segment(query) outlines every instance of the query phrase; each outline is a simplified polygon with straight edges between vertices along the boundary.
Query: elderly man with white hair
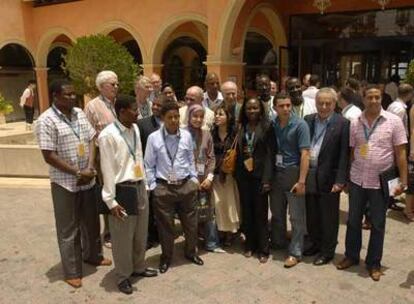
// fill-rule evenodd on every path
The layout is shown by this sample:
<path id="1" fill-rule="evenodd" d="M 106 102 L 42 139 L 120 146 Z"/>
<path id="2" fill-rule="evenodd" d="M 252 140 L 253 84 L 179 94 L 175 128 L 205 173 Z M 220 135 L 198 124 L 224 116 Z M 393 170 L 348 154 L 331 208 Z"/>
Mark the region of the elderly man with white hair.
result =
<path id="1" fill-rule="evenodd" d="M 346 184 L 349 155 L 349 121 L 334 111 L 338 98 L 337 93 L 331 88 L 322 88 L 316 94 L 316 103 L 317 113 L 307 115 L 304 119 L 309 126 L 311 138 L 310 160 L 306 188 L 307 229 L 313 246 L 305 251 L 305 255 L 310 255 L 317 254 L 313 264 L 317 266 L 326 264 L 333 259 L 337 243 L 338 230 L 339 226 L 339 210 L 340 194 Z"/>
<path id="2" fill-rule="evenodd" d="M 153 90 L 151 93 L 149 99 L 150 97 L 151 102 L 161 94 L 162 82 L 162 80 L 159 74 L 155 73 L 153 73 L 150 77 L 150 81 L 152 85 Z"/>
<path id="3" fill-rule="evenodd" d="M 238 98 L 238 88 L 236 83 L 232 81 L 225 81 L 221 86 L 221 91 L 223 96 L 223 100 L 225 107 L 228 112 L 232 116 L 231 118 L 235 121 L 239 120 L 238 119 L 238 114 L 242 104 L 241 104 L 237 102 Z"/>
<path id="4" fill-rule="evenodd" d="M 94 99 L 88 102 L 84 110 L 86 116 L 91 124 L 98 134 L 108 125 L 114 121 L 116 117 L 114 106 L 115 101 L 119 86 L 118 79 L 117 75 L 112 71 L 102 71 L 97 75 L 95 83 L 100 93 L 100 95 Z"/>
<path id="5" fill-rule="evenodd" d="M 187 104 L 179 109 L 180 119 L 180 128 L 185 128 L 188 124 L 188 110 L 192 105 L 197 104 L 203 105 L 204 92 L 199 86 L 193 86 L 187 89 L 184 99 Z M 205 112 L 203 124 L 202 129 L 207 130 L 211 129 L 214 123 L 215 117 L 214 112 L 208 108 L 209 107 L 204 106 Z"/>
<path id="6" fill-rule="evenodd" d="M 152 103 L 150 97 L 153 91 L 153 87 L 150 78 L 149 78 L 145 76 L 139 76 L 135 83 L 135 91 L 139 114 L 138 115 L 138 119 L 149 117 L 152 115 L 152 109 L 151 111 Z"/>

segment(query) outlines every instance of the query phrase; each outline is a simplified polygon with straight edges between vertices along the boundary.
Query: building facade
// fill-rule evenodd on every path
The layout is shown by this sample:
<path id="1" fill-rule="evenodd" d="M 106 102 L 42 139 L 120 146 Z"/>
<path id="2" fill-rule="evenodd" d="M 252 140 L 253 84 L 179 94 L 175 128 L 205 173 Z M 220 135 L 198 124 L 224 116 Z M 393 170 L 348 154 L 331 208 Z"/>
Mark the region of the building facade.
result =
<path id="1" fill-rule="evenodd" d="M 62 57 L 77 37 L 99 33 L 112 36 L 117 42 L 125 46 L 143 68 L 144 74 L 158 73 L 177 88 L 178 95 L 182 95 L 187 86 L 194 83 L 202 85 L 205 72 L 216 72 L 222 80 L 231 79 L 248 89 L 252 87 L 255 73 L 266 72 L 277 81 L 287 75 L 301 76 L 305 73 L 320 73 L 326 84 L 337 84 L 350 75 L 358 75 L 362 78 L 377 80 L 387 77 L 394 73 L 403 74 L 409 60 L 413 58 L 414 32 L 414 11 L 410 9 L 412 0 L 391 0 L 383 12 L 376 0 L 333 0 L 323 16 L 313 5 L 313 1 L 267 0 L 195 0 L 155 1 L 117 0 L 41 0 L 37 1 L 17 0 L 1 0 L 0 8 L 0 93 L 16 103 L 28 79 L 37 79 L 38 109 L 43 112 L 49 105 L 48 82 L 63 73 L 61 69 Z M 23 114 L 18 111 L 9 119 L 19 119 Z"/>

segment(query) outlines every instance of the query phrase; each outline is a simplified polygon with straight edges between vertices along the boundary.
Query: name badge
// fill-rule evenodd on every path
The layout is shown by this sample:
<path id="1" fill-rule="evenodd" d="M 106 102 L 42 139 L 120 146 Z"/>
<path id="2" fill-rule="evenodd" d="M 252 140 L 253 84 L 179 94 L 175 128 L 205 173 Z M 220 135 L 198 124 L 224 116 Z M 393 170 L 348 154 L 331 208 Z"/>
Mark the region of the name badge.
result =
<path id="1" fill-rule="evenodd" d="M 362 158 L 365 159 L 368 157 L 369 150 L 369 146 L 367 142 L 366 144 L 361 145 L 359 148 L 359 153 Z"/>
<path id="2" fill-rule="evenodd" d="M 204 175 L 205 173 L 205 163 L 198 162 L 197 164 L 196 162 L 196 166 L 197 174 L 200 175 Z"/>
<path id="3" fill-rule="evenodd" d="M 318 159 L 315 149 L 311 149 L 310 152 L 310 160 L 315 162 L 316 160 L 317 162 L 317 157 Z"/>
<path id="4" fill-rule="evenodd" d="M 140 165 L 139 164 L 135 164 L 134 169 L 133 167 L 134 172 L 134 176 L 137 178 L 142 178 L 143 176 L 143 172 Z"/>
<path id="5" fill-rule="evenodd" d="M 254 161 L 252 157 L 249 158 L 244 161 L 244 165 L 246 169 L 248 172 L 252 172 L 254 167 Z"/>
<path id="6" fill-rule="evenodd" d="M 283 155 L 281 154 L 276 154 L 276 163 L 275 161 L 276 166 L 280 166 L 279 167 L 283 166 Z"/>
<path id="7" fill-rule="evenodd" d="M 85 144 L 82 142 L 78 144 L 77 149 L 77 153 L 79 157 L 84 157 L 85 155 Z"/>

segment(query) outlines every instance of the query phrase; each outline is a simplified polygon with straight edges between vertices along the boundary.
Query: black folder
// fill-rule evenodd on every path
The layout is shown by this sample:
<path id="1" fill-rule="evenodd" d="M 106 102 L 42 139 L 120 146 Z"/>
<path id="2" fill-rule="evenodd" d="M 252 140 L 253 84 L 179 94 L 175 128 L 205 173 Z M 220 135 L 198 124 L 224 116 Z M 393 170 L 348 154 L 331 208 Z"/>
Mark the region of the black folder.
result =
<path id="1" fill-rule="evenodd" d="M 393 179 L 398 178 L 399 178 L 399 175 L 398 168 L 394 166 L 391 167 L 383 172 L 379 175 L 380 179 L 381 188 L 383 192 L 384 197 L 387 199 L 389 198 L 389 193 L 388 182 Z"/>
<path id="2" fill-rule="evenodd" d="M 116 195 L 115 199 L 119 205 L 123 207 L 128 215 L 138 215 L 138 193 L 137 186 L 128 184 L 129 185 L 121 184 L 116 184 Z M 98 214 L 109 214 L 111 213 L 105 202 L 102 199 L 102 186 L 97 187 L 99 192 L 98 205 Z"/>

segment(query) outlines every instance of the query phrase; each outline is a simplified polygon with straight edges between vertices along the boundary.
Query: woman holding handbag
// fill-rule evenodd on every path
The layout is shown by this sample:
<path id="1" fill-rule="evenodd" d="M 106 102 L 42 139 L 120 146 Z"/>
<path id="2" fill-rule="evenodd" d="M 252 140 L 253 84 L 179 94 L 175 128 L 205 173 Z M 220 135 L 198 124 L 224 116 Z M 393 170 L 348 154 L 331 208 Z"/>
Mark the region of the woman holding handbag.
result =
<path id="1" fill-rule="evenodd" d="M 198 196 L 197 207 L 199 225 L 204 231 L 205 247 L 207 251 L 218 253 L 226 253 L 223 249 L 220 248 L 217 228 L 214 216 L 214 210 L 210 199 L 214 175 L 215 163 L 215 159 L 213 141 L 210 132 L 202 129 L 205 111 L 202 105 L 196 104 L 189 107 L 189 113 L 188 130 L 192 136 L 194 149 L 195 168 L 197 172 L 200 185 Z"/>
<path id="2" fill-rule="evenodd" d="M 217 226 L 219 231 L 224 233 L 225 245 L 230 246 L 233 234 L 237 232 L 240 227 L 240 208 L 239 195 L 236 182 L 233 176 L 233 172 L 229 172 L 228 166 L 226 166 L 225 159 L 229 157 L 230 151 L 236 149 L 236 145 L 237 139 L 234 124 L 229 113 L 226 109 L 224 104 L 215 110 L 215 125 L 212 131 L 212 135 L 214 144 L 214 151 L 216 160 L 215 177 L 213 181 L 212 201 L 215 211 Z"/>
<path id="3" fill-rule="evenodd" d="M 240 128 L 238 132 L 236 169 L 235 174 L 239 190 L 242 213 L 242 217 L 243 231 L 246 237 L 245 246 L 245 257 L 251 257 L 255 252 L 258 256 L 260 263 L 266 263 L 269 255 L 268 209 L 268 195 L 272 178 L 274 153 L 275 147 L 275 138 L 273 129 L 265 111 L 263 104 L 256 98 L 251 98 L 244 102 L 240 111 Z"/>

